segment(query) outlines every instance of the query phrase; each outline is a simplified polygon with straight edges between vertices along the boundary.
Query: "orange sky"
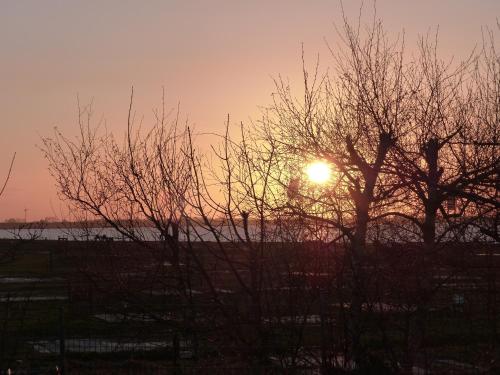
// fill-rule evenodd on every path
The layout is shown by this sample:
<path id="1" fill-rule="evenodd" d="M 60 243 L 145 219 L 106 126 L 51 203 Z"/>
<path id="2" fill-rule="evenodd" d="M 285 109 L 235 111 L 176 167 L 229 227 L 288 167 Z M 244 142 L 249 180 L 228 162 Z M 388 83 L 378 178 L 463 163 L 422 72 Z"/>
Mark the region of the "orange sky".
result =
<path id="1" fill-rule="evenodd" d="M 272 77 L 281 74 L 299 85 L 301 42 L 305 45 L 306 57 L 312 63 L 319 52 L 322 66 L 328 66 L 329 56 L 324 39 L 333 45 L 337 42 L 333 23 L 340 20 L 340 8 L 338 0 L 306 1 L 284 0 L 241 1 L 233 0 L 164 1 L 98 0 L 0 0 L 0 114 L 0 177 L 6 173 L 11 155 L 17 151 L 17 158 L 9 185 L 0 200 L 0 219 L 23 218 L 26 207 L 28 220 L 36 220 L 59 213 L 61 207 L 44 161 L 36 145 L 40 143 L 40 136 L 48 136 L 56 125 L 66 134 L 74 134 L 76 129 L 76 94 L 84 103 L 94 98 L 96 117 L 105 117 L 109 130 L 124 132 L 131 84 L 135 86 L 136 112 L 144 115 L 145 122 L 152 120 L 152 108 L 159 105 L 163 86 L 166 90 L 168 104 L 174 105 L 178 102 L 198 131 L 221 131 L 228 112 L 235 123 L 259 116 L 258 106 L 268 104 L 273 87 Z M 417 36 L 439 25 L 441 51 L 447 55 L 462 56 L 481 40 L 481 26 L 494 27 L 500 14 L 500 0 L 442 0 L 436 1 L 378 0 L 377 11 L 388 31 L 395 34 L 404 28 L 409 49 Z M 347 16 L 356 17 L 360 2 L 344 0 Z M 365 13 L 368 19 L 373 5 L 366 0 Z"/>

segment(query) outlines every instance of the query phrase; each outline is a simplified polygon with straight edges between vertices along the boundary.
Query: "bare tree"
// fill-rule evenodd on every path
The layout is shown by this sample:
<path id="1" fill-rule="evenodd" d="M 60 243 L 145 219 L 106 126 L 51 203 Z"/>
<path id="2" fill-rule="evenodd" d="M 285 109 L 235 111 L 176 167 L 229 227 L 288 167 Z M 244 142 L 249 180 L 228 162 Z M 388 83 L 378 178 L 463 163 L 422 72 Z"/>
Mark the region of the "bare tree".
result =
<path id="1" fill-rule="evenodd" d="M 8 182 L 10 178 L 11 174 L 15 159 L 16 153 L 14 153 L 12 157 L 8 171 L 3 184 L 0 190 L 0 196 L 3 194 Z"/>
<path id="2" fill-rule="evenodd" d="M 151 256 L 143 256 L 143 272 L 148 272 L 148 277 L 162 283 L 167 288 L 173 288 L 187 298 L 186 281 L 180 258 L 179 231 L 185 209 L 184 196 L 191 182 L 191 166 L 187 153 L 189 137 L 187 125 L 181 124 L 179 108 L 167 113 L 164 99 L 160 110 L 153 110 L 154 124 L 148 128 L 135 124 L 132 89 L 125 136 L 121 142 L 99 124 L 94 125 L 92 105 L 78 108 L 78 125 L 80 133 L 76 139 L 67 138 L 56 129 L 53 138 L 43 138 L 42 150 L 49 164 L 49 169 L 54 178 L 61 197 L 77 212 L 85 212 L 87 217 L 101 220 L 103 225 L 111 227 L 122 237 L 132 240 L 151 252 Z M 164 271 L 166 262 L 171 265 L 166 278 Z M 153 261 L 150 270 L 144 262 Z M 160 249 L 150 241 L 159 241 Z M 134 296 L 141 303 L 142 298 L 139 294 Z"/>
<path id="3" fill-rule="evenodd" d="M 424 245 L 414 269 L 418 270 L 417 283 L 421 289 L 415 301 L 417 308 L 410 335 L 409 367 L 413 366 L 415 354 L 421 345 L 425 329 L 425 311 L 437 289 L 432 280 L 432 268 L 436 266 L 435 259 L 438 244 L 445 242 L 467 242 L 477 237 L 470 230 L 475 222 L 489 211 L 498 209 L 498 200 L 491 196 L 492 189 L 487 187 L 495 176 L 499 161 L 496 141 L 498 126 L 491 119 L 495 112 L 494 106 L 498 99 L 498 94 L 491 91 L 495 84 L 491 81 L 491 65 L 486 70 L 479 67 L 478 62 L 487 56 L 473 54 L 464 62 L 454 65 L 439 58 L 437 52 L 437 40 L 431 43 L 428 38 L 420 41 L 420 57 L 415 63 L 415 67 L 408 79 L 414 93 L 410 107 L 409 125 L 404 136 L 400 138 L 394 150 L 395 157 L 392 170 L 401 182 L 403 204 L 383 213 L 378 217 L 396 216 L 404 221 L 397 226 L 399 231 L 406 234 L 399 237 L 398 241 L 422 241 Z M 494 65 L 496 60 L 490 56 L 486 60 Z"/>
<path id="4" fill-rule="evenodd" d="M 442 61 L 438 56 L 436 43 L 423 38 L 420 43 L 420 54 L 417 59 L 405 60 L 403 39 L 392 41 L 385 35 L 380 21 L 375 21 L 364 34 L 344 20 L 344 27 L 340 35 L 344 44 L 332 51 L 335 64 L 328 75 L 319 76 L 317 66 L 312 75 L 304 69 L 304 89 L 300 99 L 295 98 L 289 83 L 282 79 L 277 80 L 274 104 L 268 109 L 258 129 L 268 148 L 272 145 L 276 158 L 284 160 L 279 183 L 288 187 L 288 197 L 294 197 L 276 207 L 276 211 L 289 212 L 290 216 L 321 222 L 329 233 L 330 240 L 344 241 L 347 246 L 352 273 L 350 309 L 350 334 L 352 353 L 358 366 L 366 365 L 367 354 L 363 349 L 363 305 L 370 302 L 372 266 L 366 259 L 371 244 L 424 242 L 412 270 L 416 271 L 420 290 L 413 302 L 418 308 L 412 319 L 406 364 L 411 370 L 425 331 L 425 311 L 436 290 L 431 274 L 437 244 L 444 241 L 470 241 L 470 228 L 480 222 L 480 218 L 498 212 L 496 181 L 498 177 L 498 57 L 492 48 L 479 56 L 473 53 L 469 59 L 456 65 Z M 300 178 L 300 166 L 314 159 L 326 160 L 335 167 L 335 179 L 330 186 L 316 187 Z M 484 67 L 476 65 L 482 59 Z M 483 232 L 493 233 L 483 226 Z"/>
<path id="5" fill-rule="evenodd" d="M 269 364 L 271 354 L 276 355 L 275 348 L 284 345 L 287 350 L 277 354 L 281 359 L 281 367 L 295 366 L 302 342 L 303 325 L 300 319 L 305 319 L 312 302 L 305 290 L 289 289 L 291 275 L 300 268 L 292 264 L 300 259 L 284 255 L 290 250 L 290 243 L 297 243 L 299 238 L 289 236 L 290 223 L 277 224 L 275 208 L 282 204 L 285 188 L 281 185 L 278 175 L 282 173 L 281 160 L 275 157 L 275 145 L 262 143 L 251 128 L 241 127 L 239 137 L 229 137 L 229 120 L 220 147 L 214 147 L 215 162 L 208 165 L 203 162 L 203 157 L 192 150 L 191 157 L 193 164 L 193 193 L 186 201 L 193 211 L 189 227 L 191 236 L 187 239 L 194 238 L 205 245 L 219 265 L 219 269 L 225 274 L 225 281 L 217 277 L 215 269 L 199 262 L 213 298 L 225 318 L 223 337 L 230 333 L 242 346 L 239 355 L 246 356 L 249 364 L 257 371 L 263 371 Z M 295 330 L 296 334 L 285 337 L 280 336 L 278 343 L 273 332 L 285 319 L 288 329 Z M 238 302 L 235 306 L 227 305 L 221 293 L 224 289 L 230 292 Z M 303 265 L 307 262 L 307 258 L 301 258 Z M 202 233 L 209 233 L 208 240 Z"/>
<path id="6" fill-rule="evenodd" d="M 2 196 L 4 192 L 10 178 L 15 159 L 16 153 L 14 153 L 12 157 L 8 171 L 1 189 L 0 190 L 0 197 Z M 16 254 L 11 250 L 13 249 L 8 249 L 2 254 L 1 259 L 2 263 L 10 261 L 14 258 L 14 254 Z"/>
<path id="7" fill-rule="evenodd" d="M 156 121 L 150 129 L 134 128 L 133 95 L 132 90 L 125 140 L 120 144 L 110 133 L 98 134 L 99 126 L 95 127 L 91 122 L 93 113 L 91 105 L 83 108 L 79 107 L 79 122 L 80 136 L 75 140 L 66 138 L 56 130 L 53 138 L 44 138 L 42 149 L 61 193 L 63 197 L 86 211 L 104 220 L 123 235 L 139 240 L 144 240 L 144 234 L 135 232 L 134 220 L 148 220 L 166 238 L 172 238 L 175 226 L 181 221 L 182 203 L 179 199 L 188 186 L 190 173 L 186 159 L 182 157 L 186 144 L 187 129 L 182 129 L 179 123 L 179 112 L 167 113 L 163 102 L 161 111 L 154 111 Z M 173 115 L 173 119 L 167 119 L 167 115 Z M 171 182 L 175 179 L 175 185 Z"/>
<path id="8" fill-rule="evenodd" d="M 380 21 L 376 21 L 364 34 L 344 20 L 341 36 L 343 44 L 332 52 L 335 64 L 330 75 L 318 78 L 316 73 L 311 79 L 304 69 L 304 99 L 299 101 L 292 96 L 290 87 L 282 80 L 277 81 L 277 95 L 264 127 L 268 141 L 279 145 L 281 153 L 300 165 L 312 159 L 323 159 L 335 166 L 335 186 L 324 188 L 320 194 L 311 195 L 306 189 L 301 192 L 312 207 L 321 207 L 327 215 L 318 215 L 297 206 L 293 208 L 298 215 L 309 215 L 330 224 L 338 233 L 332 237 L 346 240 L 353 277 L 350 311 L 351 315 L 350 336 L 352 340 L 352 353 L 357 363 L 362 366 L 366 358 L 361 342 L 362 331 L 362 308 L 367 284 L 365 268 L 365 258 L 369 223 L 376 214 L 384 211 L 391 200 L 398 199 L 395 195 L 397 182 L 387 174 L 392 149 L 405 130 L 409 114 L 409 107 L 413 94 L 407 82 L 412 66 L 405 64 L 403 56 L 404 48 L 403 40 L 391 41 L 384 32 Z"/>

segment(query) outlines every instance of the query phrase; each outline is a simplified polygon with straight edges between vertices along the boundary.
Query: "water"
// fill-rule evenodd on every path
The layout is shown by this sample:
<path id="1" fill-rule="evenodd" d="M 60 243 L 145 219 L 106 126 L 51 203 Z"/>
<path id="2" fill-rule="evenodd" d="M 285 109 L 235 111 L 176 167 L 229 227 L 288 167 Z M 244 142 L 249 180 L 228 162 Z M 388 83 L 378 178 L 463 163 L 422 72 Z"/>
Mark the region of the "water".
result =
<path id="1" fill-rule="evenodd" d="M 48 301 L 63 301 L 68 300 L 68 296 L 50 296 L 46 295 L 48 296 L 0 296 L 0 302 L 27 302 Z"/>
<path id="2" fill-rule="evenodd" d="M 165 341 L 136 342 L 132 341 L 121 341 L 110 339 L 92 338 L 94 339 L 73 338 L 69 338 L 64 341 L 66 352 L 79 353 L 114 353 L 118 352 L 145 351 L 152 351 L 172 347 L 172 343 Z M 59 340 L 40 340 L 31 342 L 35 351 L 44 354 L 58 354 L 60 349 L 60 344 Z M 193 355 L 190 350 L 185 350 L 190 344 L 185 340 L 180 340 L 180 347 L 184 349 L 181 353 L 181 358 L 189 358 Z"/>
<path id="3" fill-rule="evenodd" d="M 123 240 L 129 240 L 129 238 L 113 228 L 107 227 L 98 227 L 94 228 L 31 228 L 9 229 L 0 229 L 0 239 L 47 240 L 61 240 L 80 241 L 104 239 Z M 136 227 L 133 232 L 136 237 L 144 241 L 158 241 L 162 239 L 160 233 L 156 228 L 150 227 Z M 215 241 L 215 236 L 207 229 L 198 225 L 190 229 L 191 233 L 189 237 L 191 241 Z M 230 229 L 228 226 L 218 228 L 219 235 L 222 241 L 227 241 L 234 237 L 234 230 Z M 181 231 L 178 238 L 182 241 L 187 241 L 188 238 L 187 234 Z M 255 230 L 252 230 L 254 239 L 258 239 L 258 235 Z M 242 236 L 243 230 L 238 227 L 238 231 Z"/>
<path id="4" fill-rule="evenodd" d="M 12 284 L 27 283 L 58 282 L 64 281 L 64 279 L 60 278 L 47 278 L 25 277 L 14 277 L 4 276 L 0 275 L 0 284 Z"/>
<path id="5" fill-rule="evenodd" d="M 31 228 L 21 227 L 17 229 L 0 229 L 0 239 L 47 240 L 71 240 L 75 241 L 103 239 L 128 240 L 128 238 L 115 229 L 108 227 L 84 228 Z M 422 238 L 417 234 L 419 230 L 408 225 L 405 229 L 391 226 L 381 226 L 368 229 L 367 242 L 379 241 L 384 242 L 419 242 Z M 469 226 L 458 234 L 451 231 L 445 234 L 441 241 L 472 241 L 477 240 L 491 243 L 492 239 L 482 234 L 478 228 Z M 216 226 L 217 235 L 222 242 L 238 241 L 239 237 L 244 238 L 244 232 L 242 227 L 233 228 L 227 225 Z M 215 241 L 216 237 L 209 229 L 199 224 L 191 224 L 189 231 L 189 240 L 194 241 Z M 138 227 L 133 229 L 134 236 L 144 241 L 158 241 L 162 239 L 159 231 L 152 227 Z M 275 225 L 267 224 L 265 229 L 266 233 L 265 241 L 294 241 L 298 238 L 291 238 Z M 260 240 L 260 228 L 256 225 L 250 225 L 249 232 L 252 240 Z M 308 238 L 317 239 L 309 228 L 303 228 L 298 236 L 303 240 Z M 188 234 L 180 228 L 179 239 L 183 241 L 188 241 Z M 332 229 L 328 236 L 321 239 L 326 240 L 330 237 L 335 238 L 339 233 Z M 437 236 L 446 231 L 446 225 L 438 225 Z"/>

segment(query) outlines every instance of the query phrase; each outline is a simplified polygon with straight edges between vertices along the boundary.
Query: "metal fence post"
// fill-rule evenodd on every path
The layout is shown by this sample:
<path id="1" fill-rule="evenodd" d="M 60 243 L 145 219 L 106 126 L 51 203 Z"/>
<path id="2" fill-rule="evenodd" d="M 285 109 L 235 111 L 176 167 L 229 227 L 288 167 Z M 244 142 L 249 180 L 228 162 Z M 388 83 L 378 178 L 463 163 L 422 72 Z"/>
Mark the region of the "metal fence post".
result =
<path id="1" fill-rule="evenodd" d="M 177 333 L 175 333 L 173 337 L 173 346 L 174 366 L 174 370 L 175 374 L 178 374 L 179 373 L 179 369 L 180 349 L 180 342 L 179 337 Z"/>
<path id="2" fill-rule="evenodd" d="M 65 339 L 64 318 L 64 307 L 60 307 L 59 310 L 59 374 L 65 374 Z"/>

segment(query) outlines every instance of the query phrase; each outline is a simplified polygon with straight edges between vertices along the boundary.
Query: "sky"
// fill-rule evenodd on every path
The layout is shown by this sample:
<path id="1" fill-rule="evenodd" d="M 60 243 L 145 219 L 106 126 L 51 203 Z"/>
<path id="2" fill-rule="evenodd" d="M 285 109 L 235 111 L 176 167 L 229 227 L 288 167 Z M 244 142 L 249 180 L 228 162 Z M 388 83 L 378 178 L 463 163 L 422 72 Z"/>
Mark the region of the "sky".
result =
<path id="1" fill-rule="evenodd" d="M 280 75 L 300 84 L 302 44 L 306 59 L 313 66 L 318 54 L 322 68 L 332 62 L 326 43 L 335 46 L 338 40 L 334 25 L 341 21 L 341 8 L 339 0 L 252 0 L 163 0 L 0 0 L 0 180 L 5 175 L 14 151 L 16 158 L 11 178 L 0 202 L 0 221 L 12 218 L 24 218 L 26 208 L 28 221 L 60 215 L 64 207 L 58 198 L 55 187 L 39 148 L 42 137 L 51 135 L 55 126 L 66 135 L 75 136 L 77 128 L 77 95 L 82 103 L 93 101 L 95 118 L 105 118 L 108 130 L 120 135 L 125 130 L 131 86 L 134 86 L 136 114 L 147 124 L 153 121 L 152 110 L 160 105 L 163 87 L 165 89 L 167 106 L 174 107 L 180 103 L 182 113 L 199 132 L 222 132 L 228 113 L 232 123 L 246 122 L 259 117 L 259 107 L 270 104 L 274 78 Z M 500 13 L 500 0 L 379 0 L 376 4 L 377 13 L 391 36 L 403 31 L 410 49 L 417 37 L 439 28 L 440 51 L 445 56 L 463 57 L 481 41 L 482 27 L 495 27 Z M 346 16 L 356 21 L 361 2 L 344 0 Z M 363 20 L 370 21 L 374 3 L 365 0 Z"/>

